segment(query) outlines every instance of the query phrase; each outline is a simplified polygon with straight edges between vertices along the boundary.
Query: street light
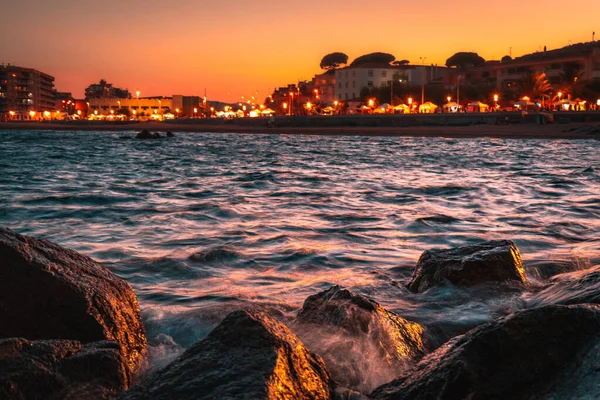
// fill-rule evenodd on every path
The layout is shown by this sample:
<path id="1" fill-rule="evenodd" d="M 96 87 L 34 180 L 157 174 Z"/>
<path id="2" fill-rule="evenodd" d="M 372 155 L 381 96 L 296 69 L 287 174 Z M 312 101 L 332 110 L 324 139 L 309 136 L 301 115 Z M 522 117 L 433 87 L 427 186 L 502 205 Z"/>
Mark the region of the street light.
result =
<path id="1" fill-rule="evenodd" d="M 369 107 L 373 107 L 374 105 L 374 101 L 373 99 L 369 99 L 368 103 Z"/>
<path id="2" fill-rule="evenodd" d="M 193 114 L 194 112 L 193 116 L 195 119 L 197 111 L 197 110 L 196 106 L 193 110 Z"/>
<path id="3" fill-rule="evenodd" d="M 449 104 L 451 100 L 451 96 L 447 96 L 447 101 Z"/>
<path id="4" fill-rule="evenodd" d="M 413 113 L 412 112 L 412 105 L 413 101 L 412 97 L 409 97 L 408 100 L 409 108 L 409 112 Z"/>
<path id="5" fill-rule="evenodd" d="M 289 94 L 290 98 L 291 96 L 290 103 L 289 114 L 287 114 L 291 116 L 291 111 L 293 104 L 293 99 L 294 93 L 290 91 Z"/>
<path id="6" fill-rule="evenodd" d="M 422 66 L 422 93 L 421 104 L 425 103 L 424 102 L 424 91 L 425 73 L 425 63 L 426 57 L 420 57 L 421 62 Z"/>

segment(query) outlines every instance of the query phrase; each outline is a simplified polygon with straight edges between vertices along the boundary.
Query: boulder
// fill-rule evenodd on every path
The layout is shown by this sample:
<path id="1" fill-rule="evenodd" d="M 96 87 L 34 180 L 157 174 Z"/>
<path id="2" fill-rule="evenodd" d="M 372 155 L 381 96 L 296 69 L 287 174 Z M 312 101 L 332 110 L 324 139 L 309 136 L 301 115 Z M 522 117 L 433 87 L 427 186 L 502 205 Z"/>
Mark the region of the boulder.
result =
<path id="1" fill-rule="evenodd" d="M 308 351 L 299 339 L 283 325 L 265 314 L 245 311 L 235 311 L 227 316 L 205 339 L 193 345 L 173 362 L 164 368 L 148 376 L 138 385 L 118 396 L 120 400 L 152 399 L 156 400 L 219 399 L 331 399 L 335 389 L 322 360 Z"/>
<path id="2" fill-rule="evenodd" d="M 119 343 L 130 371 L 135 371 L 140 365 L 146 350 L 146 339 L 136 297 L 130 285 L 112 273 L 105 267 L 88 257 L 50 242 L 20 235 L 6 228 L 0 228 L 0 338 L 24 337 L 30 340 L 59 339 L 69 339 L 87 343 L 104 340 L 109 340 Z"/>
<path id="3" fill-rule="evenodd" d="M 4 400 L 43 399 L 99 399 L 111 399 L 129 386 L 130 376 L 118 344 L 106 341 L 83 344 L 79 341 L 63 340 L 29 341 L 22 338 L 0 339 L 0 398 Z"/>
<path id="4" fill-rule="evenodd" d="M 146 129 L 144 129 L 136 135 L 135 139 L 157 139 L 164 138 L 158 132 L 154 133 L 152 133 Z"/>
<path id="5" fill-rule="evenodd" d="M 175 134 L 171 133 L 173 132 L 168 131 L 166 134 L 166 136 L 171 138 L 176 137 Z"/>
<path id="6" fill-rule="evenodd" d="M 589 269 L 562 274 L 554 276 L 550 281 L 550 286 L 539 292 L 532 295 L 528 302 L 530 306 L 537 306 L 554 304 L 571 305 L 576 304 L 591 303 L 600 304 L 600 264 Z"/>
<path id="7" fill-rule="evenodd" d="M 600 307 L 593 305 L 550 306 L 518 312 L 506 317 L 481 326 L 448 342 L 442 347 L 427 356 L 418 364 L 395 380 L 376 389 L 370 396 L 374 400 L 467 399 L 517 399 L 580 398 L 595 398 L 600 392 L 600 371 L 598 359 L 600 352 Z"/>
<path id="8" fill-rule="evenodd" d="M 410 322 L 393 313 L 388 311 L 376 302 L 336 285 L 325 291 L 307 298 L 294 324 L 294 330 L 308 347 L 324 358 L 326 364 L 334 379 L 342 386 L 365 393 L 394 378 L 409 365 L 424 355 L 425 349 L 423 329 L 419 324 Z"/>
<path id="9" fill-rule="evenodd" d="M 142 131 L 137 134 L 135 138 L 138 139 L 153 139 L 154 137 L 154 136 L 149 130 L 145 129 L 144 129 Z"/>
<path id="10" fill-rule="evenodd" d="M 513 242 L 508 240 L 492 241 L 450 249 L 436 249 L 425 251 L 419 259 L 411 281 L 408 286 L 411 291 L 419 293 L 448 281 L 453 285 L 465 287 L 485 282 L 503 282 L 510 281 L 522 283 L 526 283 L 526 277 L 520 252 Z"/>

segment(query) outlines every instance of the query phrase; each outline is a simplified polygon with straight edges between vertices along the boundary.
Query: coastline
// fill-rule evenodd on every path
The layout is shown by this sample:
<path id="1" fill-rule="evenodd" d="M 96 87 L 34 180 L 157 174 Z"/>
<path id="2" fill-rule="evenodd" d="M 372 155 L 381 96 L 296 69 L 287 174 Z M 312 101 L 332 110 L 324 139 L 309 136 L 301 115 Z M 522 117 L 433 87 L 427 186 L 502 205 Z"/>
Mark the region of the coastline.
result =
<path id="1" fill-rule="evenodd" d="M 486 124 L 462 126 L 409 126 L 393 127 L 371 126 L 302 126 L 272 127 L 251 125 L 190 123 L 180 122 L 176 123 L 154 122 L 132 123 L 97 123 L 91 124 L 84 121 L 60 122 L 0 122 L 0 131 L 28 130 L 41 131 L 102 131 L 121 132 L 140 131 L 145 128 L 151 131 L 180 133 L 184 132 L 199 133 L 275 134 L 313 135 L 332 136 L 371 136 L 426 137 L 473 138 L 484 137 L 497 138 L 532 139 L 599 139 L 600 123 L 591 123 L 550 124 L 540 125 L 533 124 L 491 125 Z"/>

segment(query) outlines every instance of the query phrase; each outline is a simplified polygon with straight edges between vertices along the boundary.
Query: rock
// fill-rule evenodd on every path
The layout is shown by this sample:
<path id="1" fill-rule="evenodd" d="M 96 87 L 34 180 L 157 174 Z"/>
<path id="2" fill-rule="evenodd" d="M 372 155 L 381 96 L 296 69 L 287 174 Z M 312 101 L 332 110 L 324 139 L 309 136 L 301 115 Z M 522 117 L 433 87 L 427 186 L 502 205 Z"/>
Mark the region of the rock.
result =
<path id="1" fill-rule="evenodd" d="M 24 337 L 30 340 L 55 339 L 69 339 L 87 343 L 104 340 L 111 340 L 118 343 L 131 371 L 135 371 L 140 366 L 146 351 L 146 340 L 136 297 L 130 285 L 90 258 L 47 241 L 20 235 L 6 228 L 0 228 L 0 338 Z"/>
<path id="2" fill-rule="evenodd" d="M 154 133 L 149 132 L 147 129 L 144 129 L 136 135 L 135 139 L 157 139 L 164 138 L 158 132 Z"/>
<path id="3" fill-rule="evenodd" d="M 245 311 L 235 311 L 227 316 L 205 339 L 195 344 L 165 368 L 147 376 L 141 384 L 120 395 L 119 400 L 152 399 L 156 400 L 219 399 L 331 399 L 335 389 L 322 360 L 308 351 L 299 339 L 283 325 L 265 314 Z"/>
<path id="4" fill-rule="evenodd" d="M 154 136 L 151 132 L 146 129 L 143 129 L 142 131 L 137 134 L 135 138 L 138 139 L 153 139 L 154 137 Z"/>
<path id="5" fill-rule="evenodd" d="M 493 241 L 451 249 L 437 249 L 425 251 L 421 256 L 418 262 L 412 279 L 408 286 L 411 291 L 419 293 L 447 281 L 456 286 L 470 286 L 484 282 L 496 281 L 501 282 L 510 281 L 526 283 L 526 277 L 520 252 L 512 241 L 504 240 L 500 241 Z"/>
<path id="6" fill-rule="evenodd" d="M 590 305 L 580 306 L 552 306 L 522 311 L 479 327 L 449 342 L 423 359 L 419 364 L 395 380 L 375 390 L 370 397 L 375 400 L 466 399 L 518 399 L 585 398 L 598 396 L 600 377 L 597 357 L 600 352 L 600 308 Z M 581 393 L 595 386 L 596 391 L 591 393 Z"/>
<path id="7" fill-rule="evenodd" d="M 532 295 L 528 302 L 530 306 L 537 306 L 555 304 L 569 305 L 576 304 L 591 303 L 600 304 L 600 264 L 589 269 L 562 274 L 554 276 L 550 281 L 551 285 L 543 290 Z"/>
<path id="8" fill-rule="evenodd" d="M 424 355 L 425 349 L 422 326 L 412 323 L 386 310 L 376 302 L 336 285 L 325 291 L 307 298 L 297 317 L 294 330 L 308 347 L 324 358 L 326 364 L 334 379 L 342 386 L 367 393 L 382 384 L 391 380 L 410 364 Z"/>
<path id="9" fill-rule="evenodd" d="M 170 138 L 176 137 L 172 132 L 168 131 L 166 134 L 167 137 L 172 137 Z"/>
<path id="10" fill-rule="evenodd" d="M 0 339 L 0 398 L 4 400 L 39 399 L 112 399 L 129 385 L 130 377 L 118 344 L 107 341 L 90 343 L 84 345 L 77 341 L 63 340 L 29 341 L 22 338 Z"/>

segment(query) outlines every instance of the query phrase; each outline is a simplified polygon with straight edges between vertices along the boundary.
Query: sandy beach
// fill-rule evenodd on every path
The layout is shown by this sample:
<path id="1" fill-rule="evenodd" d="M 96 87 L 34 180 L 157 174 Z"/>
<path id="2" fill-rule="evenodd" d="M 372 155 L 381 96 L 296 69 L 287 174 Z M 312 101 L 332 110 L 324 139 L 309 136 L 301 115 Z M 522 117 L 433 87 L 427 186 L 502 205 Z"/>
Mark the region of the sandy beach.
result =
<path id="1" fill-rule="evenodd" d="M 482 137 L 515 138 L 561 139 L 600 139 L 600 123 L 582 123 L 538 125 L 532 124 L 498 125 L 444 126 L 386 127 L 356 127 L 340 126 L 318 127 L 285 127 L 245 126 L 233 124 L 214 124 L 149 122 L 128 124 L 118 123 L 85 123 L 77 122 L 50 123 L 34 122 L 0 122 L 0 130 L 43 130 L 66 131 L 105 131 L 124 132 L 139 131 L 147 129 L 153 132 L 175 132 L 231 133 L 250 134 L 292 134 L 333 136 L 338 135 L 363 136 L 396 136 L 419 137 L 441 137 L 464 138 Z"/>

